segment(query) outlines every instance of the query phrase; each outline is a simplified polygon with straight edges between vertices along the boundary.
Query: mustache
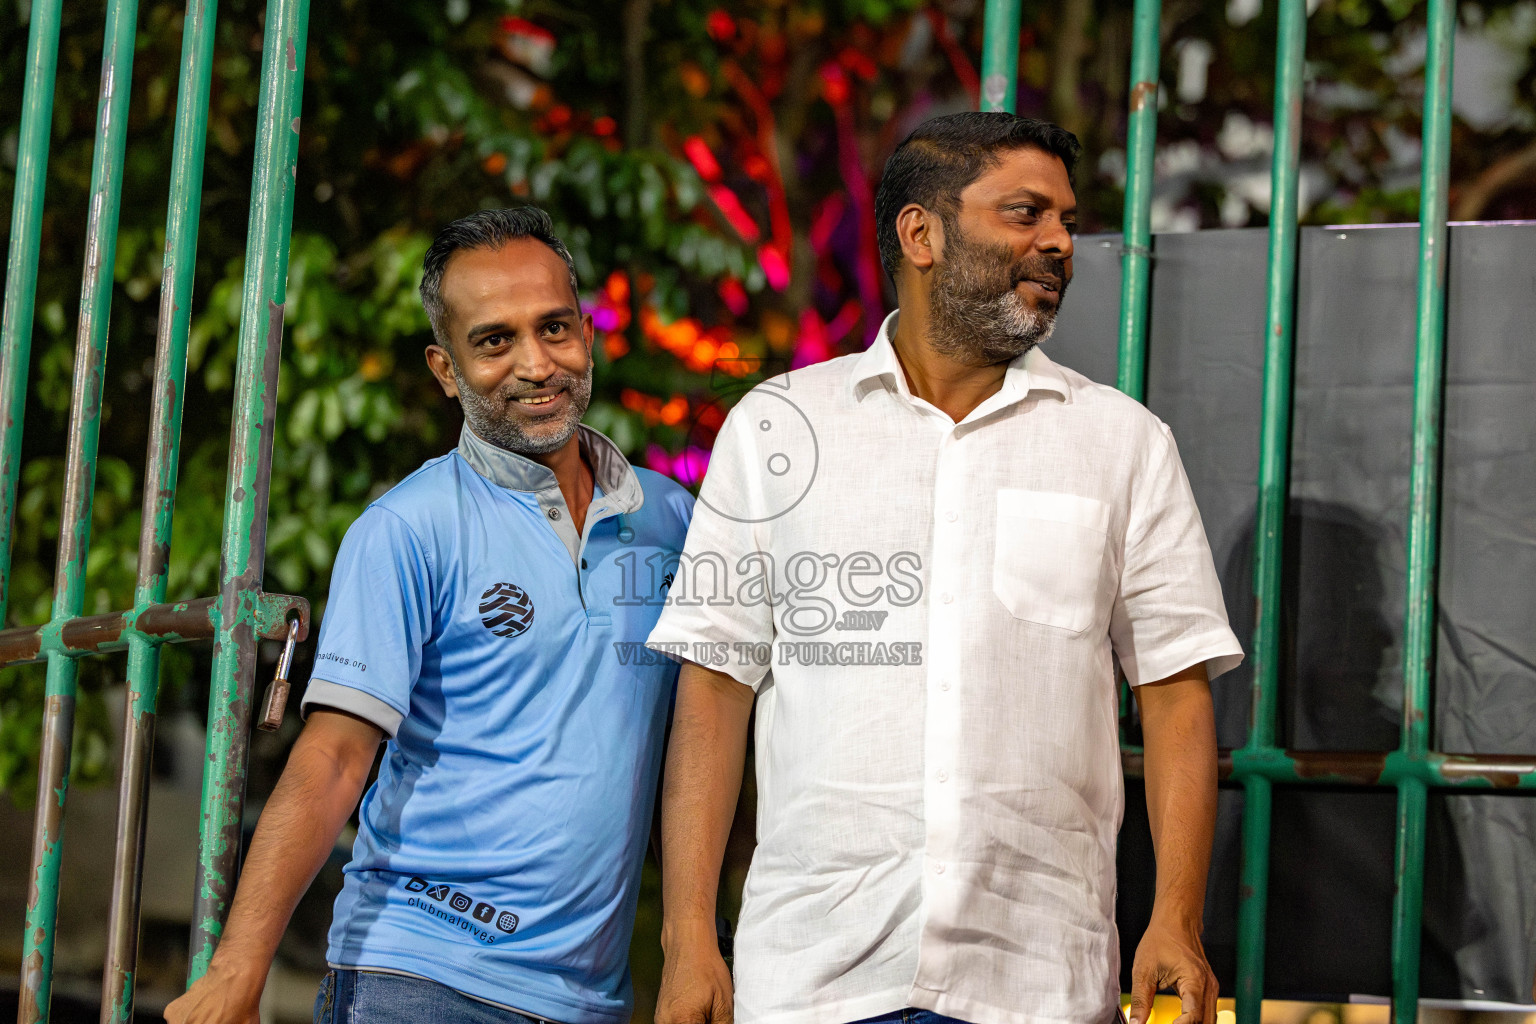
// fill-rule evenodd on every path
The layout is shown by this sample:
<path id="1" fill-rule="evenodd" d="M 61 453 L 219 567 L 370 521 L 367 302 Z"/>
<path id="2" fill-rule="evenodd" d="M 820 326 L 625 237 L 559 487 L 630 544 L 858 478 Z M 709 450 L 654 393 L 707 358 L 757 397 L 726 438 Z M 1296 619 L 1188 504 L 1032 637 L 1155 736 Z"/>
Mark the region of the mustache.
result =
<path id="1" fill-rule="evenodd" d="M 591 369 L 589 366 L 588 372 L 580 376 L 562 372 L 554 375 L 537 384 L 521 381 L 505 385 L 495 391 L 495 398 L 504 401 L 514 401 L 538 391 L 542 391 L 554 387 L 569 389 L 577 388 L 590 377 Z"/>
<path id="2" fill-rule="evenodd" d="M 1042 254 L 1033 254 L 1016 262 L 1011 269 L 1012 281 L 1015 285 L 1021 281 L 1045 278 L 1053 278 L 1060 283 L 1060 290 L 1064 292 L 1068 282 L 1066 259 Z"/>

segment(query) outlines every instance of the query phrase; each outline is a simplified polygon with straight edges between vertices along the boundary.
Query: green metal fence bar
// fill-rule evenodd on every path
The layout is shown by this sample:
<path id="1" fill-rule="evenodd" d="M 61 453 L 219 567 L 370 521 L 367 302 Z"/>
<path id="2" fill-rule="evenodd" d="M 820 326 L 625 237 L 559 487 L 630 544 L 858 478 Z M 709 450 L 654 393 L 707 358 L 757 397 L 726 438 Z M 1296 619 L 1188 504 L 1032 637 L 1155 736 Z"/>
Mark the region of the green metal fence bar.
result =
<path id="1" fill-rule="evenodd" d="M 52 615 L 56 623 L 79 615 L 82 609 L 100 421 L 103 382 L 136 27 L 137 0 L 111 0 L 107 14 L 73 385 L 69 440 Z M 76 660 L 51 654 L 48 659 L 39 783 L 32 852 L 32 870 L 24 939 L 19 1021 L 26 1024 L 48 1018 L 64 809 L 67 788 L 78 665 Z"/>
<path id="2" fill-rule="evenodd" d="M 1015 111 L 1020 23 L 1020 0 L 987 0 L 985 10 L 980 105 L 981 111 L 1000 111 L 1011 112 Z"/>
<path id="3" fill-rule="evenodd" d="M 24 412 L 34 317 L 35 294 L 62 4 L 62 0 L 35 0 L 32 6 L 22 112 L 19 129 L 10 243 L 3 311 L 0 315 L 0 626 L 4 623 L 8 601 L 14 513 L 18 491 Z"/>
<path id="4" fill-rule="evenodd" d="M 1161 0 L 1136 0 L 1134 9 L 1127 133 L 1126 181 L 1123 220 L 1122 287 L 1116 387 L 1138 401 L 1145 401 L 1146 360 L 1149 326 L 1151 251 L 1151 206 L 1155 173 L 1155 154 L 1160 66 L 1160 32 Z M 1119 685 L 1119 726 L 1121 746 L 1129 752 L 1127 731 L 1132 701 L 1129 684 L 1122 679 Z"/>
<path id="5" fill-rule="evenodd" d="M 209 98 L 215 39 L 216 0 L 188 0 L 184 21 L 182 57 L 166 236 L 167 240 L 159 317 L 151 418 L 146 466 L 135 607 L 146 608 L 165 601 L 178 466 L 191 302 L 195 272 Z M 141 883 L 160 666 L 160 644 L 143 636 L 130 637 L 113 879 L 100 1019 L 105 1024 L 132 1021 L 138 941 Z"/>
<path id="6" fill-rule="evenodd" d="M 1136 0 L 1134 11 L 1127 141 L 1125 202 L 1123 220 L 1122 286 L 1117 379 L 1118 389 L 1141 402 L 1145 400 L 1146 354 L 1149 323 L 1151 252 L 1151 213 L 1159 85 L 1161 0 Z M 1127 695 L 1122 691 L 1122 705 Z"/>
<path id="7" fill-rule="evenodd" d="M 1247 749 L 1259 751 L 1274 747 L 1279 677 L 1283 535 L 1288 493 L 1297 240 L 1300 126 L 1306 33 L 1306 0 L 1279 0 L 1269 238 L 1267 265 L 1264 375 L 1254 559 L 1255 631 L 1253 643 L 1253 686 Z M 1269 871 L 1272 791 L 1269 778 L 1257 775 L 1244 778 L 1243 852 L 1240 870 L 1236 1007 L 1238 1024 L 1259 1024 L 1263 994 L 1265 935 Z"/>
<path id="8" fill-rule="evenodd" d="M 291 222 L 297 162 L 308 0 L 272 0 L 268 7 L 263 51 L 256 154 L 249 225 L 221 562 L 220 624 L 215 649 L 202 799 L 200 843 L 193 920 L 191 980 L 204 974 L 219 939 L 237 877 L 256 654 L 256 625 L 264 559 L 268 493 Z"/>
<path id="9" fill-rule="evenodd" d="M 1420 251 L 1417 272 L 1416 351 L 1403 666 L 1404 701 L 1400 751 L 1409 758 L 1424 758 L 1429 747 L 1430 686 L 1434 665 L 1441 419 L 1443 399 L 1445 310 L 1448 258 L 1448 196 L 1453 48 L 1456 7 L 1454 0 L 1429 0 L 1421 172 Z M 1423 890 L 1426 795 L 1422 782 L 1411 778 L 1400 784 L 1393 929 L 1393 1020 L 1399 1023 L 1417 1020 Z"/>

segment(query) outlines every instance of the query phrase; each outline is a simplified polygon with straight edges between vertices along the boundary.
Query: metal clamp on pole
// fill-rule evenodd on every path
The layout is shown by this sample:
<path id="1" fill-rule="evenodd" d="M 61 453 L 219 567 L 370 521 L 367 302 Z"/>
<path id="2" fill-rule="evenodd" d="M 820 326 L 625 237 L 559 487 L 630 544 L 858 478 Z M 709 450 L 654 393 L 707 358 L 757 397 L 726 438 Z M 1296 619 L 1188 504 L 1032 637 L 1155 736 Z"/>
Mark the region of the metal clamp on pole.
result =
<path id="1" fill-rule="evenodd" d="M 296 616 L 290 618 L 288 631 L 278 662 L 275 677 L 267 690 L 262 707 L 262 714 L 257 724 L 262 731 L 275 731 L 280 727 L 284 718 L 290 687 L 288 677 L 302 621 Z"/>

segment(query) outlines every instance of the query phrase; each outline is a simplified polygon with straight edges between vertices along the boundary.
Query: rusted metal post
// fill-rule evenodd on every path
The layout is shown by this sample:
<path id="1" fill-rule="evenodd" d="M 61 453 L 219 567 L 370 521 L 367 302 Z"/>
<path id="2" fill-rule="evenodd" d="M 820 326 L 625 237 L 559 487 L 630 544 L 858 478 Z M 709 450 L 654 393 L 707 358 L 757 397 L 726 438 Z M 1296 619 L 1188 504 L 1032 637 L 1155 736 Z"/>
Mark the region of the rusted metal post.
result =
<path id="1" fill-rule="evenodd" d="M 37 0 L 32 5 L 25 84 L 18 140 L 10 242 L 3 310 L 0 320 L 0 627 L 4 623 L 8 601 L 14 513 L 18 491 L 24 412 L 34 319 L 35 298 L 62 0 Z"/>
<path id="2" fill-rule="evenodd" d="M 188 0 L 184 21 L 182 57 L 167 225 L 167 240 L 159 317 L 150 431 L 146 466 L 135 607 L 142 609 L 162 603 L 165 598 L 178 467 L 189 326 L 202 191 L 203 165 L 218 0 Z M 130 637 L 112 890 L 100 1015 L 101 1024 L 127 1024 L 133 1016 L 143 860 L 160 666 L 159 643 L 136 634 Z"/>
<path id="3" fill-rule="evenodd" d="M 100 425 L 102 393 L 137 16 L 137 0 L 112 0 L 107 14 L 73 385 L 68 452 L 56 571 L 52 621 L 58 624 L 81 614 Z M 77 676 L 77 661 L 51 653 L 48 658 L 42 742 L 18 1019 L 23 1024 L 47 1019 L 49 1009 L 64 807 L 67 792 Z"/>
<path id="4" fill-rule="evenodd" d="M 202 793 L 200 845 L 194 908 L 190 980 L 202 976 L 218 943 L 237 879 L 256 655 L 256 626 L 264 560 L 267 509 L 292 210 L 296 172 L 309 0 L 271 0 L 267 9 L 253 181 L 223 535 L 219 615 L 208 720 L 209 732 Z"/>
<path id="5" fill-rule="evenodd" d="M 1299 156 L 1306 33 L 1306 0 L 1280 0 L 1274 100 L 1274 148 L 1272 158 L 1259 476 L 1254 551 L 1255 622 L 1250 730 L 1245 749 L 1261 755 L 1273 750 L 1278 702 L 1283 538 L 1289 482 L 1295 289 L 1297 266 Z M 1272 792 L 1270 778 L 1258 774 L 1246 777 L 1239 896 L 1236 1011 L 1238 1024 L 1259 1024 L 1261 1014 L 1270 850 Z"/>
<path id="6" fill-rule="evenodd" d="M 1416 348 L 1403 665 L 1403 716 L 1399 754 L 1411 759 L 1424 759 L 1428 753 L 1431 686 L 1435 662 L 1434 643 L 1438 562 L 1440 447 L 1444 381 L 1445 311 L 1448 274 L 1448 201 L 1455 0 L 1430 0 L 1428 7 L 1421 175 L 1420 246 L 1417 274 Z M 1427 795 L 1423 782 L 1413 777 L 1399 784 L 1392 942 L 1394 1024 L 1416 1021 L 1418 1007 Z"/>

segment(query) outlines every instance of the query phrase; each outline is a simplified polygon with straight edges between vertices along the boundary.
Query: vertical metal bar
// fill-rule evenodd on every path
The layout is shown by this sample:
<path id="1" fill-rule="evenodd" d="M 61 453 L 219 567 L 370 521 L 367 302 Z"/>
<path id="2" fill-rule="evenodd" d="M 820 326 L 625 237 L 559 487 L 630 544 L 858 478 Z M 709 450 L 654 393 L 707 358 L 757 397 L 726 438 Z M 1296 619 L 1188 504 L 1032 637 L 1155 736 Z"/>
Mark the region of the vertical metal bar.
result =
<path id="1" fill-rule="evenodd" d="M 218 635 L 215 648 L 202 797 L 200 843 L 194 909 L 190 981 L 204 974 L 218 942 L 237 878 L 256 653 L 255 623 L 264 563 L 267 507 L 296 165 L 309 0 L 272 0 L 267 9 L 253 181 L 223 535 Z"/>
<path id="2" fill-rule="evenodd" d="M 167 240 L 159 316 L 150 434 L 147 454 L 135 605 L 138 609 L 165 601 L 178 466 L 189 325 L 195 270 L 209 96 L 214 49 L 217 0 L 188 0 L 184 23 L 182 57 L 167 225 Z M 100 1017 L 103 1024 L 132 1021 L 133 1011 L 143 856 L 147 818 L 149 773 L 153 749 L 160 662 L 158 646 L 137 635 L 130 639 L 112 895 Z"/>
<path id="3" fill-rule="evenodd" d="M 1020 24 L 1020 0 L 987 0 L 985 10 L 980 109 L 984 111 L 998 111 L 1011 112 L 1015 111 Z"/>
<path id="4" fill-rule="evenodd" d="M 1404 702 L 1400 752 L 1413 759 L 1422 759 L 1428 750 L 1431 677 L 1434 667 L 1441 418 L 1443 399 L 1445 307 L 1448 264 L 1448 193 L 1455 0 L 1430 0 L 1428 10 L 1421 178 L 1420 247 L 1417 275 L 1416 351 L 1403 668 Z M 1412 778 L 1400 782 L 1393 931 L 1393 1020 L 1399 1024 L 1416 1020 L 1419 980 L 1426 795 L 1423 782 Z"/>
<path id="5" fill-rule="evenodd" d="M 1144 401 L 1150 286 L 1151 204 L 1153 191 L 1158 92 L 1161 0 L 1135 0 L 1130 77 L 1131 83 L 1127 133 L 1127 173 L 1123 230 L 1122 287 L 1117 386 L 1122 392 L 1140 401 Z"/>
<path id="6" fill-rule="evenodd" d="M 1272 160 L 1265 335 L 1265 367 L 1254 557 L 1255 631 L 1253 646 L 1253 689 L 1247 750 L 1265 750 L 1274 746 L 1279 677 L 1283 532 L 1288 492 L 1298 208 L 1299 153 L 1306 30 L 1306 0 L 1280 0 L 1274 108 L 1275 139 Z M 1239 1024 L 1259 1024 L 1263 992 L 1265 929 L 1269 867 L 1271 785 L 1268 779 L 1253 777 L 1246 780 L 1243 857 L 1240 875 L 1237 1016 Z"/>
<path id="7" fill-rule="evenodd" d="M 18 491 L 23 424 L 34 317 L 34 309 L 62 0 L 37 0 L 32 5 L 25 84 L 19 134 L 9 253 L 3 312 L 0 318 L 0 628 L 4 624 L 8 598 L 14 513 Z"/>
<path id="8" fill-rule="evenodd" d="M 1117 388 L 1139 401 L 1145 401 L 1146 352 L 1149 330 L 1151 218 L 1159 80 L 1161 0 L 1136 0 L 1134 9 L 1127 136 L 1127 173 L 1123 220 L 1122 287 L 1117 379 Z M 1130 716 L 1131 698 L 1128 682 L 1120 681 L 1120 739 L 1123 747 L 1128 741 L 1126 726 Z"/>
<path id="9" fill-rule="evenodd" d="M 72 396 L 69 443 L 58 551 L 52 621 L 57 624 L 81 614 L 100 424 L 101 405 L 136 26 L 137 0 L 112 0 L 107 14 Z M 76 660 L 49 652 L 43 730 L 18 1019 L 24 1024 L 48 1018 L 64 807 L 67 789 L 77 674 Z"/>

